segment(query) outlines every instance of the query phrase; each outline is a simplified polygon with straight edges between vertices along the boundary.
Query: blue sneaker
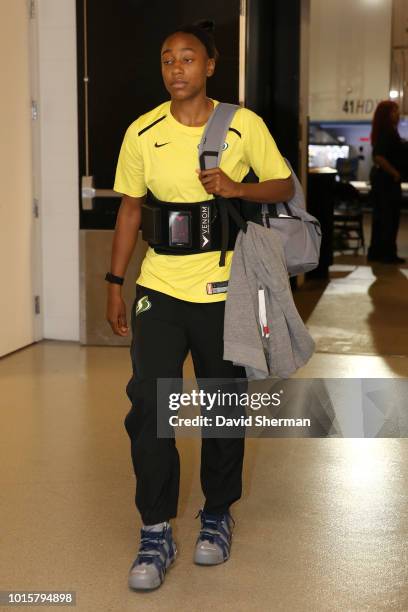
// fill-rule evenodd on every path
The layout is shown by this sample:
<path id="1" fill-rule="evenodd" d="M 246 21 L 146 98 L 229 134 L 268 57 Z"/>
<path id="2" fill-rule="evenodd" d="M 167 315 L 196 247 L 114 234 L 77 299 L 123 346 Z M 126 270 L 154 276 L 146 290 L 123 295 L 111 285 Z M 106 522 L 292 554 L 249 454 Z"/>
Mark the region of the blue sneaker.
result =
<path id="1" fill-rule="evenodd" d="M 130 588 L 137 590 L 152 590 L 157 588 L 163 583 L 167 568 L 175 561 L 177 550 L 172 534 L 172 528 L 167 522 L 161 531 L 153 531 L 149 529 L 141 528 L 141 542 L 139 552 L 129 571 L 128 583 Z"/>
<path id="2" fill-rule="evenodd" d="M 203 510 L 200 510 L 196 517 L 201 516 L 201 529 L 197 540 L 194 557 L 194 563 L 201 565 L 214 565 L 222 563 L 229 560 L 232 537 L 232 531 L 235 525 L 235 521 L 232 518 L 229 512 L 221 515 L 215 515 L 209 514 Z"/>

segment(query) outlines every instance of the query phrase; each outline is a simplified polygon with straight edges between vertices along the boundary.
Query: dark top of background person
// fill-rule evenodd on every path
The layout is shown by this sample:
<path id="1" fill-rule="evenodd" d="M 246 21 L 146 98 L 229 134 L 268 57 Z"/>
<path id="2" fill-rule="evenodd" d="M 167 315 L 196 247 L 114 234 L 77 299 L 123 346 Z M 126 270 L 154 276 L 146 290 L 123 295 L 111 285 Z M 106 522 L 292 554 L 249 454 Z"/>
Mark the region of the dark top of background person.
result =
<path id="1" fill-rule="evenodd" d="M 406 174 L 408 167 L 408 153 L 407 144 L 402 140 L 398 131 L 399 113 L 399 107 L 397 103 L 393 101 L 387 100 L 379 103 L 374 114 L 371 134 L 372 152 L 373 159 L 377 156 L 382 156 L 398 170 L 402 174 Z"/>

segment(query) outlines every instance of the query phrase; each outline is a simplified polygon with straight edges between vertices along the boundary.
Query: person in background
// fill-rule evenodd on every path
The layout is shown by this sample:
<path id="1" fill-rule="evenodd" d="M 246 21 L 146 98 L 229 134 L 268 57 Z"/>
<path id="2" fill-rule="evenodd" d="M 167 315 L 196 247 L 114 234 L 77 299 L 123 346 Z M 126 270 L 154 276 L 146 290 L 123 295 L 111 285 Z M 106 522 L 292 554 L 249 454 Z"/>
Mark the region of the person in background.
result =
<path id="1" fill-rule="evenodd" d="M 402 174 L 406 172 L 408 151 L 407 144 L 402 140 L 398 131 L 398 125 L 400 116 L 399 107 L 396 102 L 388 100 L 379 103 L 374 114 L 371 136 L 373 164 L 370 174 L 371 190 L 371 199 L 373 207 L 371 241 L 368 251 L 368 261 L 376 261 L 384 263 L 405 263 L 405 260 L 397 255 L 397 236 L 399 225 L 402 196 L 401 186 Z"/>

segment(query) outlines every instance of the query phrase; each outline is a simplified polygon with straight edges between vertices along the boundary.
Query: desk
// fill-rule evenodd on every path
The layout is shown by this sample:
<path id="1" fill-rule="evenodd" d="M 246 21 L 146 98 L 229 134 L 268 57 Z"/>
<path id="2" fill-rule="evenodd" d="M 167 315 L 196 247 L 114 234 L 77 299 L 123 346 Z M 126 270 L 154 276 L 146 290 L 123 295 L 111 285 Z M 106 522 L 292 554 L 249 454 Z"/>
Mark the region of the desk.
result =
<path id="1" fill-rule="evenodd" d="M 370 182 L 366 181 L 350 181 L 350 184 L 357 189 L 360 193 L 364 195 L 369 193 L 371 188 Z M 403 196 L 408 196 L 408 182 L 403 182 L 402 184 L 401 182 L 401 187 Z"/>
<path id="2" fill-rule="evenodd" d="M 326 167 L 321 167 L 309 168 L 309 174 L 316 175 L 322 175 L 322 174 L 326 175 L 337 174 L 337 170 L 331 167 L 325 166 Z"/>

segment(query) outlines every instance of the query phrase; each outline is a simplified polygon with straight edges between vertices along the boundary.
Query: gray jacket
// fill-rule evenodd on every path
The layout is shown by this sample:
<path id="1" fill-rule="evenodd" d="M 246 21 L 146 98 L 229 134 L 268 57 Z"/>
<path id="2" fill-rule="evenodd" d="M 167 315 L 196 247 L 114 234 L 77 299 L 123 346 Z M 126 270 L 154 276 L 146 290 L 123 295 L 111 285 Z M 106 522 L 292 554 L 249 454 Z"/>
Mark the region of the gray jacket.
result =
<path id="1" fill-rule="evenodd" d="M 248 379 L 261 379 L 273 376 L 287 378 L 308 361 L 314 352 L 315 345 L 294 304 L 281 241 L 276 231 L 249 221 L 246 233 L 240 231 L 236 240 L 225 308 L 224 329 L 224 358 L 245 367 Z M 266 309 L 263 314 L 262 301 Z"/>

